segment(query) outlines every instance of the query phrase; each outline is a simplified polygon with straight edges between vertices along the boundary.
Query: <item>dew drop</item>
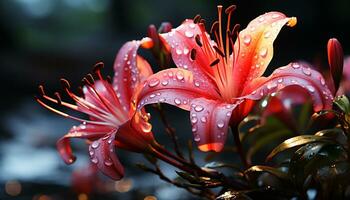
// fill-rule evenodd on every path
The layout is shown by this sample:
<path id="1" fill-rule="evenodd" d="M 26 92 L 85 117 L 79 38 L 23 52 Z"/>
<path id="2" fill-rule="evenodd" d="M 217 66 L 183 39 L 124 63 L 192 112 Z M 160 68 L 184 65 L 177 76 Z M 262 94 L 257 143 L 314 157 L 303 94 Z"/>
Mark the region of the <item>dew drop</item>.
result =
<path id="1" fill-rule="evenodd" d="M 98 162 L 98 160 L 95 156 L 95 158 L 92 158 L 91 161 L 95 164 L 99 163 Z"/>
<path id="2" fill-rule="evenodd" d="M 195 28 L 195 24 L 194 23 L 190 23 L 192 24 L 189 24 L 190 29 L 191 28 Z"/>
<path id="3" fill-rule="evenodd" d="M 150 97 L 150 98 L 154 98 L 156 95 L 155 94 L 151 94 Z"/>
<path id="4" fill-rule="evenodd" d="M 268 89 L 270 90 L 276 88 L 277 87 L 277 83 L 273 82 L 269 82 L 271 83 L 268 83 L 267 88 Z"/>
<path id="5" fill-rule="evenodd" d="M 197 127 L 195 126 L 192 127 L 192 131 L 193 133 L 197 132 Z"/>
<path id="6" fill-rule="evenodd" d="M 297 63 L 293 63 L 292 66 L 295 70 L 296 69 L 300 68 L 300 65 Z"/>
<path id="7" fill-rule="evenodd" d="M 198 142 L 200 141 L 200 137 L 197 133 L 194 137 L 194 139 L 197 143 Z"/>
<path id="8" fill-rule="evenodd" d="M 176 105 L 180 105 L 181 104 L 181 100 L 177 98 L 176 99 L 175 97 L 174 102 Z"/>
<path id="9" fill-rule="evenodd" d="M 195 111 L 200 112 L 204 110 L 204 108 L 202 106 L 198 105 L 197 104 L 194 108 Z"/>
<path id="10" fill-rule="evenodd" d="M 304 74 L 310 76 L 311 75 L 311 71 L 309 67 L 303 67 L 302 70 Z"/>
<path id="11" fill-rule="evenodd" d="M 200 119 L 202 123 L 206 123 L 207 122 L 207 118 L 204 116 L 202 117 L 200 118 L 202 119 Z"/>
<path id="12" fill-rule="evenodd" d="M 150 86 L 148 87 L 154 87 L 158 85 L 159 83 L 159 79 L 155 78 L 151 79 L 148 85 Z"/>
<path id="13" fill-rule="evenodd" d="M 169 81 L 168 83 L 168 80 L 162 80 L 161 84 L 164 86 L 168 85 Z"/>
<path id="14" fill-rule="evenodd" d="M 309 90 L 308 91 L 312 93 L 315 92 L 315 88 L 313 86 L 309 85 L 308 85 L 305 87 Z"/>
<path id="15" fill-rule="evenodd" d="M 183 72 L 179 71 L 176 73 L 176 76 L 178 80 L 183 80 L 184 78 Z"/>
<path id="16" fill-rule="evenodd" d="M 183 54 L 186 55 L 189 53 L 189 49 L 185 48 L 184 47 Z"/>
<path id="17" fill-rule="evenodd" d="M 219 121 L 217 124 L 218 129 L 219 128 L 223 128 L 224 126 L 224 122 L 223 121 Z"/>
<path id="18" fill-rule="evenodd" d="M 165 102 L 167 100 L 165 98 L 161 98 L 157 101 L 161 102 Z"/>
<path id="19" fill-rule="evenodd" d="M 266 47 L 262 47 L 264 48 L 260 49 L 259 55 L 263 58 L 265 58 L 267 55 L 268 51 Z"/>
<path id="20" fill-rule="evenodd" d="M 194 36 L 193 32 L 189 31 L 185 31 L 185 36 L 189 38 L 192 38 Z"/>
<path id="21" fill-rule="evenodd" d="M 318 77 L 320 78 L 320 82 L 323 87 L 325 85 L 325 81 L 323 77 L 322 76 Z"/>
<path id="22" fill-rule="evenodd" d="M 194 81 L 194 85 L 197 87 L 201 86 L 200 85 L 200 83 L 198 81 Z"/>
<path id="23" fill-rule="evenodd" d="M 264 38 L 266 38 L 266 39 L 270 37 L 271 33 L 268 31 L 264 33 Z"/>
<path id="24" fill-rule="evenodd" d="M 282 83 L 283 82 L 283 78 L 281 78 L 277 80 L 278 83 Z"/>
<path id="25" fill-rule="evenodd" d="M 182 54 L 182 50 L 180 49 L 176 49 L 176 54 L 181 55 Z"/>
<path id="26" fill-rule="evenodd" d="M 99 142 L 98 141 L 94 141 L 91 145 L 92 148 L 95 149 L 99 147 Z"/>
<path id="27" fill-rule="evenodd" d="M 231 115 L 231 112 L 227 112 L 226 115 L 228 117 L 232 116 Z"/>
<path id="28" fill-rule="evenodd" d="M 249 35 L 245 35 L 243 38 L 243 43 L 248 46 L 251 42 L 251 36 Z"/>
<path id="29" fill-rule="evenodd" d="M 105 159 L 104 164 L 107 166 L 112 166 L 113 164 L 112 160 L 110 158 L 106 160 Z"/>
<path id="30" fill-rule="evenodd" d="M 197 117 L 191 117 L 191 123 L 193 124 L 197 123 L 198 120 Z"/>

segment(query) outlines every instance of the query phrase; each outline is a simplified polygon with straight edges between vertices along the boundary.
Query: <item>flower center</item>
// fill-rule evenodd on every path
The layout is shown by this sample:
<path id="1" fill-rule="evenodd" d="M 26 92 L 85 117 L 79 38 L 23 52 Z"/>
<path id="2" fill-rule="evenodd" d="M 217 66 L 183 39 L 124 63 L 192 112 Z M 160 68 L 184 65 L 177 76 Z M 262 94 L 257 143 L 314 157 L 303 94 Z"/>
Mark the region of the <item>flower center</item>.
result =
<path id="1" fill-rule="evenodd" d="M 235 53 L 239 53 L 239 44 L 235 50 L 234 43 L 237 37 L 239 43 L 238 33 L 240 26 L 239 24 L 235 24 L 231 30 L 231 17 L 233 12 L 236 8 L 235 4 L 230 6 L 224 11 L 227 15 L 226 29 L 223 33 L 222 10 L 223 7 L 220 5 L 216 8 L 218 8 L 218 20 L 212 24 L 210 32 L 214 37 L 215 44 L 209 40 L 205 33 L 206 33 L 204 24 L 204 20 L 201 20 L 199 16 L 195 16 L 194 22 L 199 24 L 202 32 L 201 38 L 198 34 L 195 38 L 197 45 L 200 46 L 207 58 L 210 60 L 209 65 L 211 69 L 207 74 L 214 80 L 217 86 L 219 93 L 224 100 L 228 102 L 233 102 L 234 95 L 233 88 L 233 71 L 235 63 Z M 191 55 L 196 52 L 191 51 Z M 222 35 L 225 34 L 225 37 Z"/>

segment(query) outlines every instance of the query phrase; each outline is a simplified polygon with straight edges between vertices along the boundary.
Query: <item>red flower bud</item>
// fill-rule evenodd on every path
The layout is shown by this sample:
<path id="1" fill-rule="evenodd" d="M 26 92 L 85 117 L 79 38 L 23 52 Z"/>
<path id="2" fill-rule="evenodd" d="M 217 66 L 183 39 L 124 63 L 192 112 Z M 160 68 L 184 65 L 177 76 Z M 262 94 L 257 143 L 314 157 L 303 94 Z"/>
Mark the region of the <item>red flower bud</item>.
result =
<path id="1" fill-rule="evenodd" d="M 339 87 L 340 82 L 342 77 L 343 69 L 343 64 L 344 60 L 343 56 L 343 51 L 342 47 L 340 43 L 336 38 L 333 38 L 329 40 L 327 45 L 328 59 L 330 69 L 333 81 L 334 87 L 334 94 L 336 93 Z"/>

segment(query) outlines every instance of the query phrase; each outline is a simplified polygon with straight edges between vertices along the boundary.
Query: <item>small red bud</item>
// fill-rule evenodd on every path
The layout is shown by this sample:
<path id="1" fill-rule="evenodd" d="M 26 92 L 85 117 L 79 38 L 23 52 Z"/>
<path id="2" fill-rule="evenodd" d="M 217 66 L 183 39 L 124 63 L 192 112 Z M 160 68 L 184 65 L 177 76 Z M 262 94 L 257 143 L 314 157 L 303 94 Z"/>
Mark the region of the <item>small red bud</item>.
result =
<path id="1" fill-rule="evenodd" d="M 333 81 L 334 87 L 334 94 L 336 93 L 339 87 L 340 82 L 342 77 L 343 71 L 344 58 L 343 51 L 342 47 L 339 41 L 335 38 L 331 38 L 328 42 L 327 46 L 328 58 L 329 65 Z"/>

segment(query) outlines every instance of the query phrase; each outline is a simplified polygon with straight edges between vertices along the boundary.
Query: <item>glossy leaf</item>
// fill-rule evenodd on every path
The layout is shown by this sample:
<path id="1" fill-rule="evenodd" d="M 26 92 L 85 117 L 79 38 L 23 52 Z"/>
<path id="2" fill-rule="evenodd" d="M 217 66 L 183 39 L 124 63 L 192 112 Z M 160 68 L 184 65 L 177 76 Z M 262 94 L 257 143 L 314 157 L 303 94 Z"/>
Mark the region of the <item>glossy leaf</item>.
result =
<path id="1" fill-rule="evenodd" d="M 277 168 L 272 167 L 268 166 L 256 165 L 251 167 L 244 172 L 249 179 L 256 179 L 258 174 L 265 173 L 269 173 L 281 179 L 285 179 L 286 180 L 289 178 L 287 173 L 284 172 Z"/>
<path id="2" fill-rule="evenodd" d="M 286 140 L 275 148 L 272 151 L 267 157 L 266 160 L 268 161 L 270 160 L 279 153 L 291 148 L 292 148 L 306 144 L 311 143 L 325 141 L 329 141 L 327 138 L 319 136 L 311 135 L 303 135 L 301 136 L 297 136 Z"/>

